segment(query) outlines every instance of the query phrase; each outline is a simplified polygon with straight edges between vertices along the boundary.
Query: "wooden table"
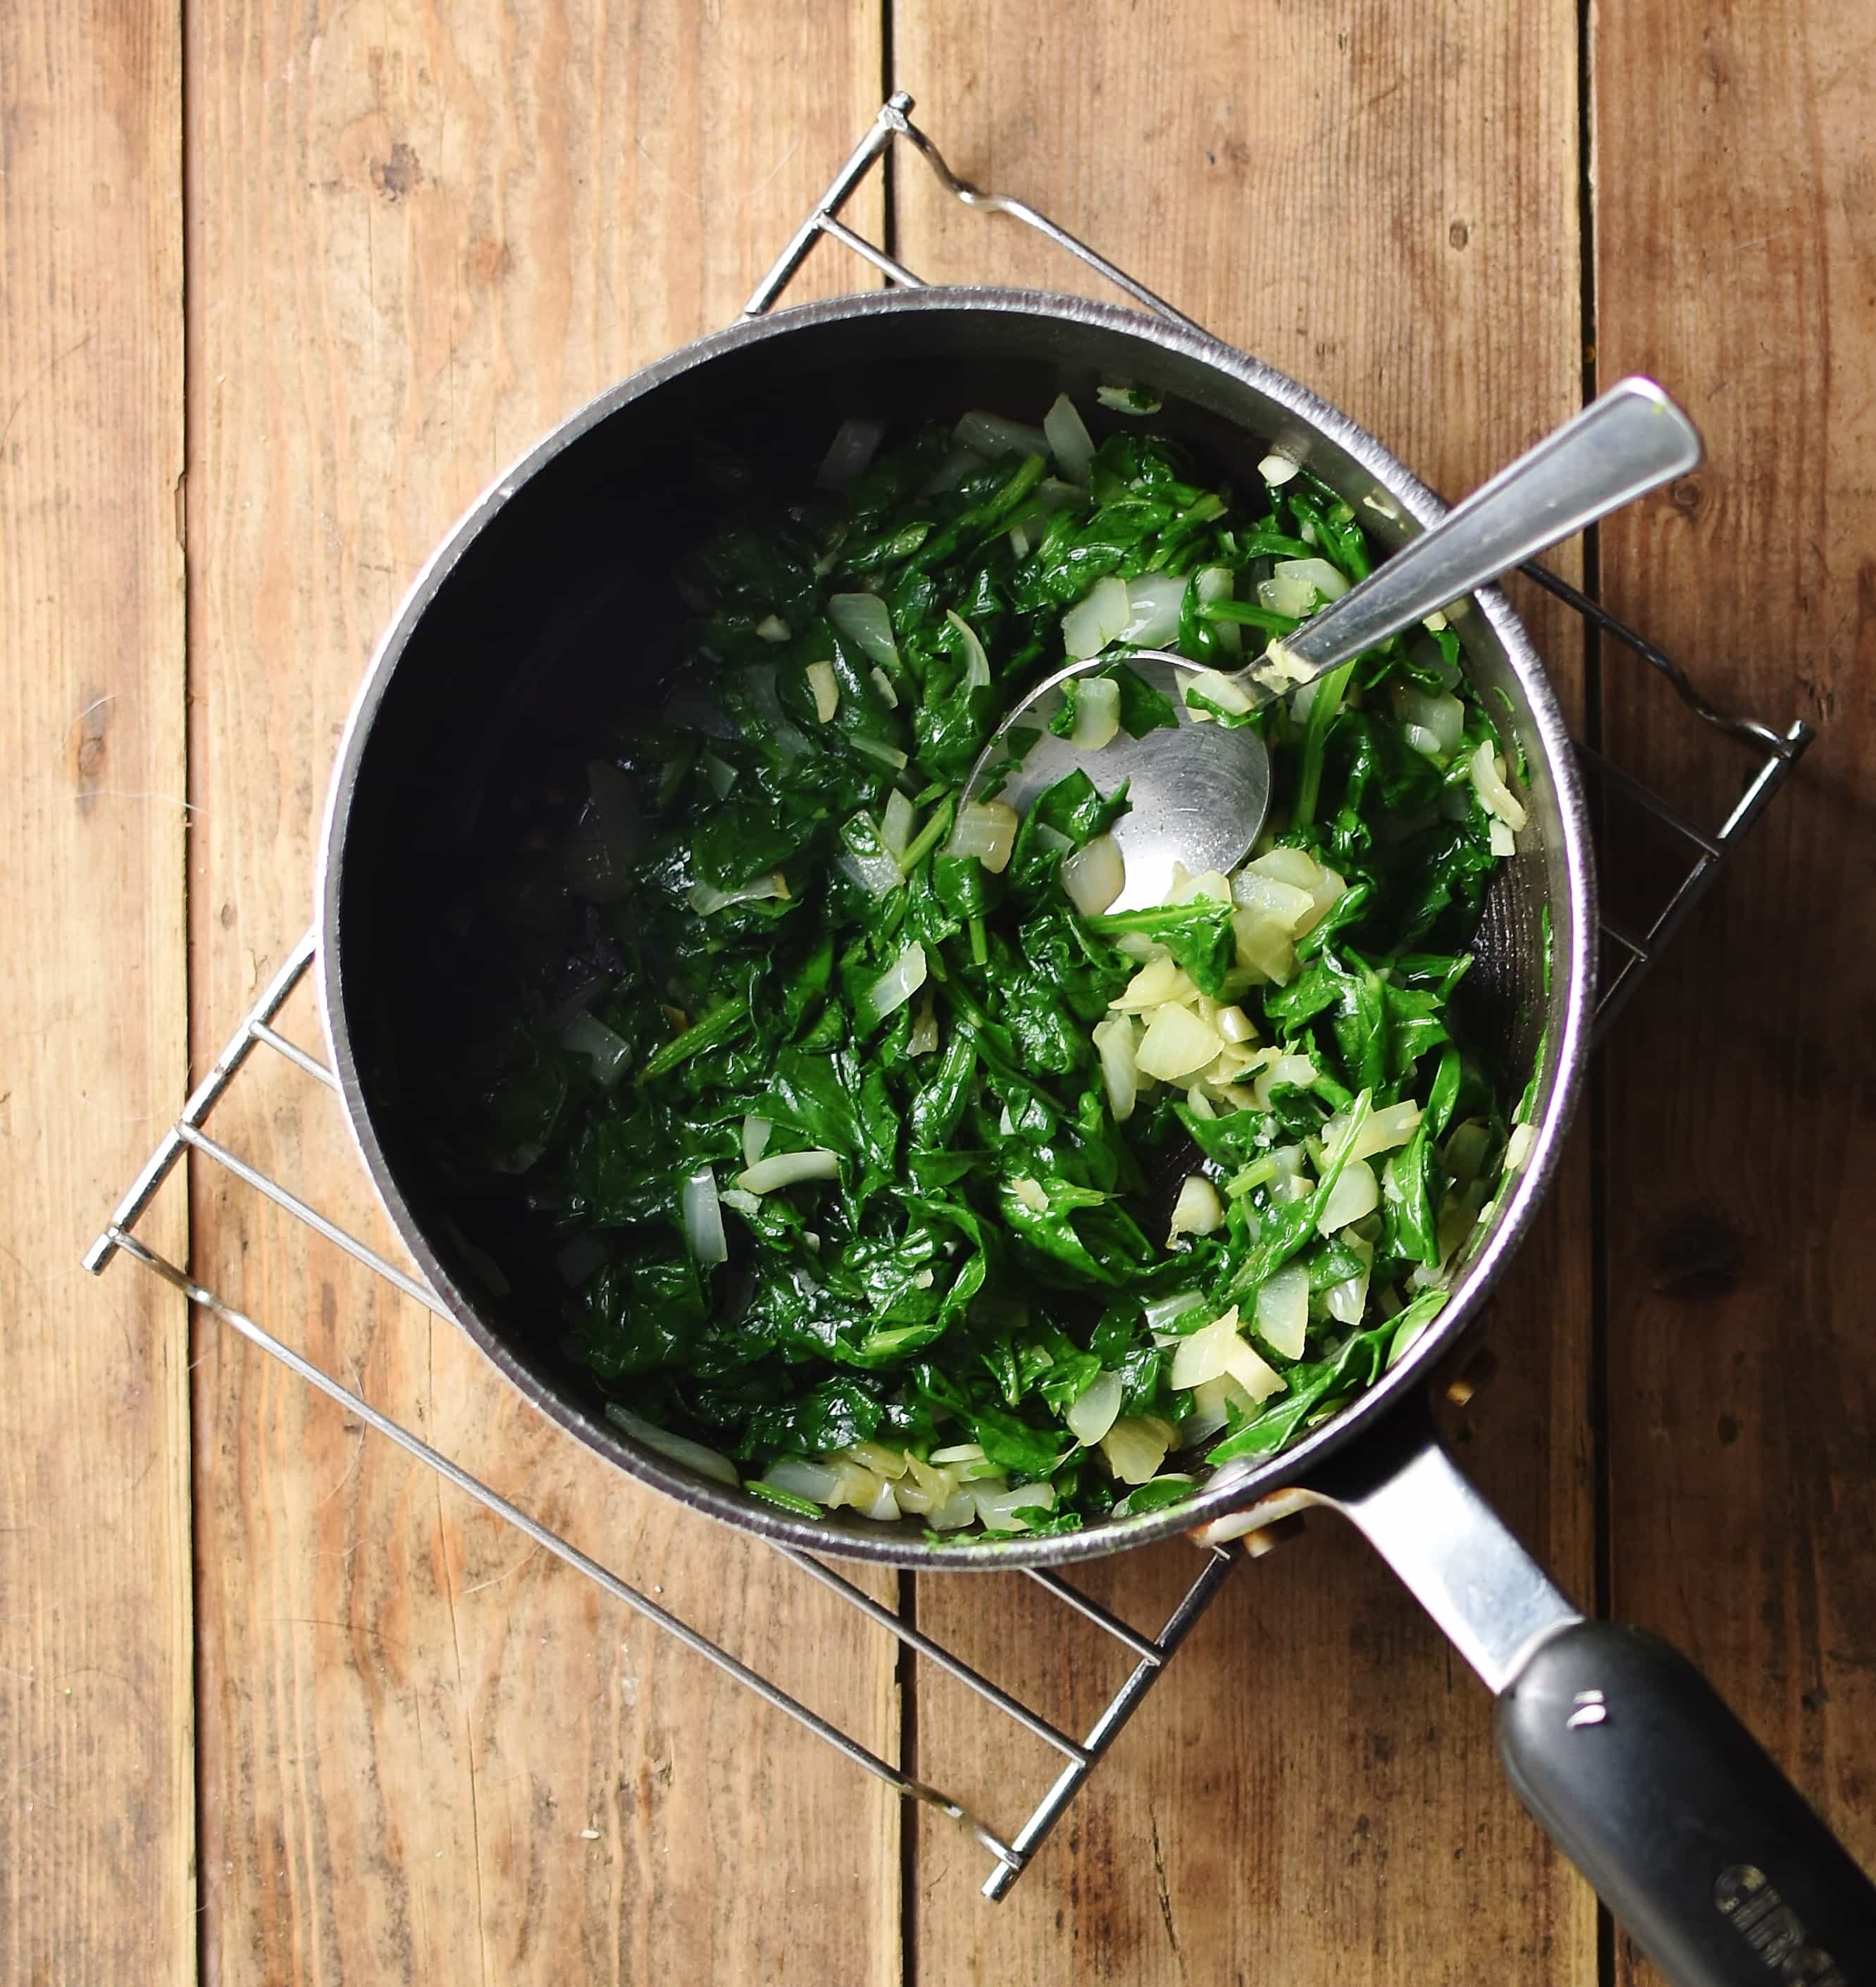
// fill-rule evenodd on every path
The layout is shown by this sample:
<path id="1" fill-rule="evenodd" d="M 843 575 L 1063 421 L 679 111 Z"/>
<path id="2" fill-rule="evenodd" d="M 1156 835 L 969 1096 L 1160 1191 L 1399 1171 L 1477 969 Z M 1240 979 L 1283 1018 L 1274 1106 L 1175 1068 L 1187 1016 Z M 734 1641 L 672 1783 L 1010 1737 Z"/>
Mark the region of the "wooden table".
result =
<path id="1" fill-rule="evenodd" d="M 0 965 L 0 1977 L 32 1983 L 649 1981 L 1595 1982 L 1645 1972 L 1500 1783 L 1484 1696 L 1379 1564 L 1332 1524 L 1238 1576 L 1011 1903 L 980 1904 L 975 1846 L 896 1801 L 129 1266 L 86 1279 L 79 1250 L 181 1095 L 305 924 L 318 810 L 335 738 L 372 641 L 425 552 L 490 473 L 596 389 L 730 315 L 894 81 L 962 170 L 1036 201 L 1208 326 L 1316 386 L 1456 493 L 1624 369 L 1658 373 L 1704 427 L 1710 466 L 1602 531 L 1591 577 L 1729 704 L 1823 730 L 1801 778 L 1621 1025 L 1554 1205 L 1499 1304 L 1502 1375 L 1455 1426 L 1468 1462 L 1565 1584 L 1693 1649 L 1867 1864 L 1876 1855 L 1876 1336 L 1871 1329 L 1876 718 L 1876 17 L 1864 0 L 1676 0 L 1581 12 L 1570 0 L 1005 5 L 984 0 L 510 0 L 500 6 L 153 8 L 26 0 L 0 12 L 0 619 L 5 635 L 6 948 Z M 763 1550 L 667 1513 L 547 1426 L 450 1331 L 203 1166 L 146 1232 L 376 1400 L 891 1753 L 1010 1823 L 1047 1763 Z M 1628 663 L 1588 668 L 1577 626 L 1539 607 L 1536 629 L 1579 721 L 1709 819 L 1732 798 L 1738 768 Z M 1076 282 L 1039 243 L 950 207 L 907 160 L 854 211 L 928 277 Z M 217 1134 L 348 1220 L 374 1218 L 324 1095 L 280 1073 L 237 1091 Z M 1012 1682 L 1073 1696 L 1093 1686 L 1017 1581 L 920 1580 L 916 1618 Z M 1099 1569 L 1094 1591 L 1144 1622 L 1191 1574 L 1180 1551 Z M 857 267 L 823 250 L 797 295 L 855 286 Z"/>

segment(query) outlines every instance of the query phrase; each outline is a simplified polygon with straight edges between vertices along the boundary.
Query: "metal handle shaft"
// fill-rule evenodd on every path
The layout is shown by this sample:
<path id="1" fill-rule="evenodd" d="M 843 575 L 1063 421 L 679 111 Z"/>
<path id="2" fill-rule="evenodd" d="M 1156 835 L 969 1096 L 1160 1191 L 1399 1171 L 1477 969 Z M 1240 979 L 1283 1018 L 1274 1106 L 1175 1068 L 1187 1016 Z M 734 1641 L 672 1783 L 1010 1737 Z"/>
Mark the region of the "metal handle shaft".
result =
<path id="1" fill-rule="evenodd" d="M 1283 649 L 1312 676 L 1335 666 L 1513 568 L 1598 519 L 1699 464 L 1703 445 L 1689 419 L 1656 384 L 1640 376 L 1625 379 L 1479 488 L 1433 526 L 1388 558 L 1373 574 L 1284 639 Z"/>

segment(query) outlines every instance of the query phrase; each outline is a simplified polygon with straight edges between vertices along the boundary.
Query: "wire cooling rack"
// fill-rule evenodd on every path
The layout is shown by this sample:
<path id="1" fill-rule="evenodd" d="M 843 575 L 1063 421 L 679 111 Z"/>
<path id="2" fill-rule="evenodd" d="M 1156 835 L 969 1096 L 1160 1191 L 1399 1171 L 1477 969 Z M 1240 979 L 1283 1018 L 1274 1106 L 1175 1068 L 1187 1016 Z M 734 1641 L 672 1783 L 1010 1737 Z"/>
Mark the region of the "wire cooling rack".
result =
<path id="1" fill-rule="evenodd" d="M 316 933 L 307 934 L 251 1008 L 127 1191 L 84 1261 L 100 1274 L 120 1252 L 135 1259 L 315 1388 L 600 1587 L 902 1796 L 928 1803 L 972 1832 L 993 1861 L 982 1890 L 992 1901 L 1005 1895 L 1247 1550 L 1255 1557 L 1286 1510 L 1276 1498 L 1241 1519 L 1242 1542 L 1204 1547 L 1196 1577 L 1157 1633 L 1140 1632 L 1053 1573 L 1031 1570 L 1026 1577 L 1133 1660 L 1117 1691 L 1079 1739 L 1039 1709 L 1011 1695 L 815 1557 L 776 1547 L 803 1577 L 830 1587 L 915 1655 L 963 1683 L 987 1705 L 1062 1756 L 1060 1772 L 1007 1840 L 946 1793 L 912 1778 L 481 1482 L 150 1247 L 134 1231 L 165 1179 L 187 1152 L 214 1163 L 443 1318 L 450 1316 L 427 1286 L 215 1139 L 206 1128 L 217 1104 L 252 1066 L 286 1064 L 338 1095 L 333 1071 L 276 1025 L 316 955 Z M 1534 565 L 1524 570 L 1607 638 L 1628 647 L 1668 681 L 1694 720 L 1745 748 L 1748 758 L 1741 795 L 1719 827 L 1709 832 L 1598 751 L 1578 747 L 1607 794 L 1622 794 L 1665 828 L 1686 867 L 1665 901 L 1642 926 L 1604 920 L 1604 986 L 1596 1024 L 1604 1028 L 1714 881 L 1730 848 L 1746 833 L 1790 774 L 1813 736 L 1802 721 L 1783 731 L 1712 709 L 1672 660 L 1578 590 Z M 1009 217 L 1039 232 L 1151 313 L 1190 326 L 1191 321 L 1120 268 L 1024 202 L 979 191 L 955 177 L 928 138 L 910 121 L 911 96 L 894 94 L 752 296 L 743 314 L 757 316 L 772 309 L 822 237 L 841 243 L 898 288 L 924 288 L 921 278 L 838 218 L 849 196 L 897 141 L 909 143 L 963 205 Z"/>

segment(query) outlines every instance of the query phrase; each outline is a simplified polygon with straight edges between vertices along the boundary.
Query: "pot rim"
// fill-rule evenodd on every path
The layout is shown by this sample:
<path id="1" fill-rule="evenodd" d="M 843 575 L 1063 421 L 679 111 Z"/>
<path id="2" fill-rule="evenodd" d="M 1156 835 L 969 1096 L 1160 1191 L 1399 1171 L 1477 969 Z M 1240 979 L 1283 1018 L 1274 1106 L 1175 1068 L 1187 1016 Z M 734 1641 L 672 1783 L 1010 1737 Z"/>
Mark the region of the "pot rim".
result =
<path id="1" fill-rule="evenodd" d="M 904 313 L 985 313 L 1115 330 L 1191 359 L 1265 396 L 1359 464 L 1422 528 L 1448 508 L 1376 438 L 1327 401 L 1275 369 L 1194 327 L 1093 300 L 1018 288 L 937 286 L 838 297 L 746 319 L 682 346 L 594 397 L 557 426 L 490 483 L 423 565 L 378 643 L 347 720 L 327 798 L 315 884 L 321 1014 L 352 1134 L 385 1211 L 442 1304 L 495 1365 L 535 1406 L 621 1469 L 689 1507 L 786 1547 L 843 1558 L 930 1570 L 1002 1570 L 1058 1565 L 1148 1545 L 1195 1529 L 1308 1479 L 1312 1466 L 1360 1435 L 1423 1385 L 1470 1331 L 1551 1183 L 1582 1087 L 1593 1016 L 1596 889 L 1587 811 L 1573 744 L 1546 674 L 1521 620 L 1497 586 L 1474 595 L 1523 687 L 1531 716 L 1531 736 L 1553 781 L 1572 922 L 1567 953 L 1552 963 L 1564 976 L 1563 1024 L 1551 1047 L 1555 1076 L 1526 1162 L 1488 1239 L 1441 1314 L 1369 1390 L 1292 1447 L 1167 1510 L 1102 1523 L 1081 1531 L 988 1543 L 928 1543 L 904 1526 L 807 1520 L 679 1469 L 541 1378 L 491 1327 L 415 1220 L 374 1128 L 342 998 L 344 937 L 338 909 L 350 810 L 369 732 L 400 658 L 433 599 L 497 513 L 557 456 L 617 411 L 671 381 L 751 343 L 810 333 L 819 325 Z"/>

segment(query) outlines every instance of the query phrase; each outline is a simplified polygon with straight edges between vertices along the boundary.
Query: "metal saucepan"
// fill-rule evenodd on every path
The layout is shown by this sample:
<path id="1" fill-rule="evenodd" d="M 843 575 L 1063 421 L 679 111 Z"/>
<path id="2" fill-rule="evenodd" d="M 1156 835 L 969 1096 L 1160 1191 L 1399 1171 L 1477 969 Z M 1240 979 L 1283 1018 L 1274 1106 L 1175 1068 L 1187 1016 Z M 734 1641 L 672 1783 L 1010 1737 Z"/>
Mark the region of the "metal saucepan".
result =
<path id="1" fill-rule="evenodd" d="M 701 528 L 700 444 L 719 434 L 758 459 L 810 471 L 844 415 L 948 418 L 977 405 L 1031 417 L 1063 390 L 1087 402 L 1103 380 L 1136 381 L 1162 400 L 1157 424 L 1242 486 L 1274 444 L 1339 490 L 1382 543 L 1397 545 L 1440 514 L 1439 501 L 1371 436 L 1292 380 L 1194 330 L 1083 301 L 1013 291 L 935 289 L 838 299 L 737 325 L 662 359 L 572 416 L 486 493 L 421 573 L 378 650 L 343 744 L 330 799 L 320 902 L 324 1005 L 349 1117 L 389 1214 L 439 1294 L 481 1348 L 536 1405 L 620 1468 L 699 1511 L 796 1547 L 915 1567 L 982 1569 L 1066 1563 L 1221 1523 L 1280 1492 L 1342 1511 L 1385 1556 L 1496 1695 L 1500 1753 L 1522 1798 L 1672 1978 L 1693 1987 L 1876 1982 L 1876 1891 L 1689 1664 L 1637 1629 L 1588 1621 L 1548 1581 L 1438 1444 L 1428 1412 L 1429 1381 L 1477 1327 L 1484 1302 L 1548 1189 L 1583 1080 L 1593 1004 L 1595 889 L 1583 797 L 1566 728 L 1527 634 L 1500 594 L 1487 589 L 1457 622 L 1474 683 L 1505 701 L 1528 764 L 1529 830 L 1489 897 L 1468 982 L 1470 1027 L 1515 1092 L 1536 1068 L 1535 1142 L 1514 1189 L 1471 1244 L 1446 1310 L 1372 1389 L 1289 1451 L 1211 1486 L 1179 1509 L 998 1547 L 949 1545 L 854 1516 L 802 1521 L 633 1443 L 608 1424 L 594 1383 L 556 1355 L 543 1293 L 501 1288 L 456 1222 L 410 1105 L 442 1005 L 461 997 L 462 934 L 444 929 L 439 879 L 497 859 L 527 769 L 635 694 L 655 698 L 681 614 L 668 575 Z"/>

